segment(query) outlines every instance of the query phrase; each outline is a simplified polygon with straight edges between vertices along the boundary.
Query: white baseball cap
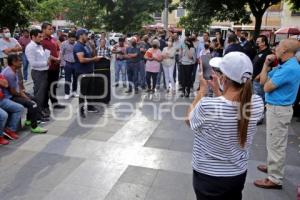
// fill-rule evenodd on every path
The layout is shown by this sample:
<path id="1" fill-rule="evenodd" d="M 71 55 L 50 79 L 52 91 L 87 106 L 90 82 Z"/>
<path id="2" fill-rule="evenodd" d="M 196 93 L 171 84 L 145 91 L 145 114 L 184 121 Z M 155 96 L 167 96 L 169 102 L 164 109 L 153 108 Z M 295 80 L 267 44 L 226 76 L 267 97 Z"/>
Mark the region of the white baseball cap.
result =
<path id="1" fill-rule="evenodd" d="M 253 70 L 253 66 L 251 61 L 249 57 L 245 54 L 241 52 L 231 52 L 227 54 L 226 54 L 223 58 L 217 57 L 211 59 L 209 63 L 212 67 L 215 67 L 220 69 L 222 73 L 230 79 L 240 84 L 245 83 L 247 80 L 252 78 Z"/>

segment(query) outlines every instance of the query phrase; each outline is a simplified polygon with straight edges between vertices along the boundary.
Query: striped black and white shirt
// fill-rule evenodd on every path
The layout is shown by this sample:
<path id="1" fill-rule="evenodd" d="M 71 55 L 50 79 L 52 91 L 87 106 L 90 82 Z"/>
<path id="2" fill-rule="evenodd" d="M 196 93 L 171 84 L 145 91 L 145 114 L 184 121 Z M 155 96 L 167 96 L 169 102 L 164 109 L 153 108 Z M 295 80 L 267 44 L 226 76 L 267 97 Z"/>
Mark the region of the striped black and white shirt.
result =
<path id="1" fill-rule="evenodd" d="M 247 142 L 244 149 L 240 147 L 238 140 L 238 115 L 239 103 L 226 100 L 223 96 L 214 98 L 208 97 L 204 97 L 196 106 L 190 115 L 190 122 L 191 128 L 195 133 L 195 137 L 193 149 L 193 169 L 197 172 L 212 176 L 221 177 L 230 177 L 240 175 L 246 171 L 249 157 L 249 148 L 257 128 L 257 122 L 261 117 L 264 109 L 264 105 L 261 97 L 253 94 L 251 106 L 251 117 L 249 122 L 248 131 Z"/>

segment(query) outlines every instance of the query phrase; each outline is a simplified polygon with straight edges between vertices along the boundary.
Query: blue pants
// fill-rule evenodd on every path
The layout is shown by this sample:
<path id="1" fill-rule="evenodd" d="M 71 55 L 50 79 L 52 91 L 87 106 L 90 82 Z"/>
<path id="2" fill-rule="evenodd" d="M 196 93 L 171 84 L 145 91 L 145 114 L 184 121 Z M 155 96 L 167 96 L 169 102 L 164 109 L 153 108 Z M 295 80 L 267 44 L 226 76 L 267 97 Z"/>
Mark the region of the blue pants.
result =
<path id="1" fill-rule="evenodd" d="M 23 113 L 24 107 L 20 104 L 16 103 L 10 99 L 4 98 L 5 99 L 0 100 L 0 108 L 1 108 L 8 113 L 8 119 L 7 128 L 13 131 L 17 131 L 18 126 L 21 119 L 22 111 Z"/>
<path id="2" fill-rule="evenodd" d="M 23 72 L 23 74 L 24 80 L 28 80 L 28 69 L 29 63 L 25 53 L 23 53 L 22 56 Z"/>
<path id="3" fill-rule="evenodd" d="M 256 94 L 260 96 L 265 103 L 265 93 L 263 89 L 263 85 L 262 85 L 257 81 L 254 80 L 253 83 L 253 88 L 254 94 Z"/>
<path id="4" fill-rule="evenodd" d="M 160 67 L 160 71 L 157 76 L 157 87 L 160 87 L 161 80 L 161 76 L 163 76 L 163 80 L 164 88 L 166 88 L 165 78 L 164 71 L 161 63 Z"/>
<path id="5" fill-rule="evenodd" d="M 8 117 L 7 111 L 6 113 L 1 107 L 0 109 L 0 136 L 3 136 L 3 131 L 5 127 Z"/>
<path id="6" fill-rule="evenodd" d="M 120 77 L 120 73 L 121 71 L 122 81 L 124 85 L 126 82 L 126 67 L 127 65 L 126 60 L 116 60 L 115 65 L 115 83 L 119 83 Z"/>
<path id="7" fill-rule="evenodd" d="M 74 63 L 72 63 L 66 62 L 66 64 L 64 68 L 65 72 L 65 83 L 66 81 L 65 88 L 65 94 L 70 94 L 70 86 L 72 83 L 72 91 L 75 92 L 77 91 L 77 76 L 75 67 Z"/>
<path id="8" fill-rule="evenodd" d="M 129 86 L 129 90 L 131 90 L 133 85 L 134 85 L 135 89 L 138 89 L 138 72 L 140 64 L 139 62 L 137 63 L 127 63 L 127 71 Z"/>
<path id="9" fill-rule="evenodd" d="M 140 63 L 139 72 L 139 77 L 138 81 L 140 86 L 143 88 L 147 87 L 146 86 L 146 76 L 145 67 L 145 63 L 143 59 Z"/>

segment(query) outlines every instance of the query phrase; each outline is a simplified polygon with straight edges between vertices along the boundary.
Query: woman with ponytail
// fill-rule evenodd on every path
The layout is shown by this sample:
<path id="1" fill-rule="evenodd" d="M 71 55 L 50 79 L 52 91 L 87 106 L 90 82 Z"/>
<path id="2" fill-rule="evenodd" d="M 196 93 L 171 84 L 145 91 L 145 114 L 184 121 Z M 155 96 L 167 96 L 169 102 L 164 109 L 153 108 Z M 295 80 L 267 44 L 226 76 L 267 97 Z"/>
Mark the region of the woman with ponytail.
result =
<path id="1" fill-rule="evenodd" d="M 264 106 L 262 99 L 258 96 L 252 94 L 252 83 L 251 79 L 253 71 L 252 61 L 244 53 L 238 52 L 232 52 L 221 58 L 214 58 L 210 61 L 221 70 L 222 74 L 220 78 L 213 73 L 212 80 L 207 81 L 200 77 L 201 86 L 200 90 L 188 110 L 187 115 L 187 123 L 195 133 L 195 137 L 193 151 L 193 185 L 198 200 L 241 200 L 247 172 L 247 167 L 249 156 L 249 150 L 253 137 L 256 132 L 256 124 L 263 112 Z M 207 91 L 208 84 L 212 87 L 216 97 L 204 97 Z M 222 88 L 222 94 L 220 88 Z"/>

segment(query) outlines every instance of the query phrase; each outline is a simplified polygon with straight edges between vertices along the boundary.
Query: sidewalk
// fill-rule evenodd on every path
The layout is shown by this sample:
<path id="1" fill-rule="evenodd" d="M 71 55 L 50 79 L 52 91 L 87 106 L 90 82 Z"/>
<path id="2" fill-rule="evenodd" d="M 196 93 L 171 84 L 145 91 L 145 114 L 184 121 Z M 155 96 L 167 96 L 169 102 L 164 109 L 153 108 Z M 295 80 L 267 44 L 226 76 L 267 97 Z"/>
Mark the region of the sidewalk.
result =
<path id="1" fill-rule="evenodd" d="M 44 126 L 50 130 L 47 135 L 33 135 L 27 131 L 22 131 L 20 139 L 5 147 L 0 147 L 0 191 L 1 200 L 121 200 L 195 200 L 192 184 L 191 156 L 193 140 L 193 134 L 182 121 L 173 119 L 170 112 L 162 111 L 166 109 L 171 109 L 176 103 L 187 103 L 191 101 L 178 98 L 166 100 L 141 93 L 127 100 L 113 98 L 112 103 L 102 113 L 88 115 L 87 119 L 81 121 L 85 125 L 97 125 L 97 127 L 83 127 L 79 125 L 77 115 L 77 98 L 67 102 L 61 101 L 70 104 L 69 108 L 75 108 L 73 113 L 68 108 L 64 111 L 55 111 L 54 115 L 57 119 Z M 244 193 L 244 200 L 296 200 L 296 186 L 300 184 L 300 123 L 293 121 L 289 134 L 289 141 L 287 155 L 286 178 L 284 182 L 284 189 L 280 191 L 259 189 L 254 187 L 252 181 L 258 178 L 264 178 L 265 174 L 258 172 L 255 167 L 266 160 L 265 135 L 265 125 L 259 126 L 251 152 L 248 175 Z M 132 103 L 137 114 L 126 120 L 115 119 L 116 116 L 123 119 L 131 114 L 122 112 L 129 106 L 121 103 Z M 174 111 L 177 116 L 183 116 L 187 106 L 178 106 Z M 160 120 L 153 112 L 155 106 L 163 114 Z M 120 88 L 115 93 L 125 96 Z M 159 107 L 164 103 L 164 107 Z"/>

